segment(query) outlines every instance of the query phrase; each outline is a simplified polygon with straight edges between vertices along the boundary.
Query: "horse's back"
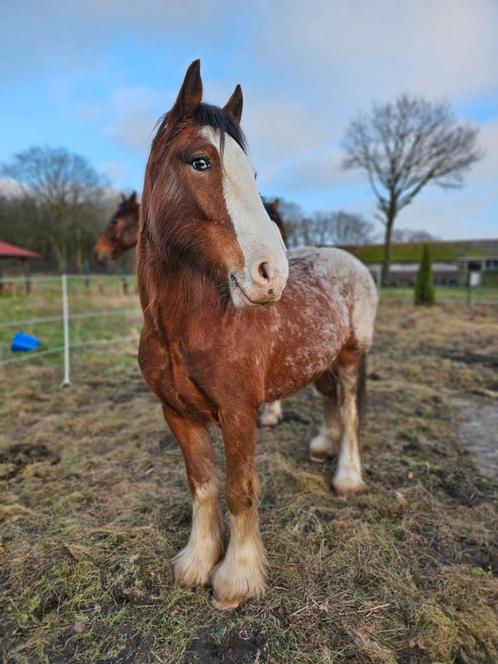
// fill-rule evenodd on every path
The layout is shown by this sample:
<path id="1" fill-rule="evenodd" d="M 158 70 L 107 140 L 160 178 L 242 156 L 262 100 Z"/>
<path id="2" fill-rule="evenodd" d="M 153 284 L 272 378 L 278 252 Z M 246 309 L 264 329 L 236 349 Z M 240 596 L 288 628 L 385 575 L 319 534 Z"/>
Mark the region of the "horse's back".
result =
<path id="1" fill-rule="evenodd" d="M 297 279 L 316 285 L 326 293 L 333 309 L 341 304 L 345 305 L 351 313 L 351 322 L 355 336 L 362 346 L 370 347 L 378 299 L 378 292 L 374 281 L 367 267 L 353 255 L 343 249 L 324 247 L 303 247 L 287 252 L 292 275 L 293 270 Z"/>

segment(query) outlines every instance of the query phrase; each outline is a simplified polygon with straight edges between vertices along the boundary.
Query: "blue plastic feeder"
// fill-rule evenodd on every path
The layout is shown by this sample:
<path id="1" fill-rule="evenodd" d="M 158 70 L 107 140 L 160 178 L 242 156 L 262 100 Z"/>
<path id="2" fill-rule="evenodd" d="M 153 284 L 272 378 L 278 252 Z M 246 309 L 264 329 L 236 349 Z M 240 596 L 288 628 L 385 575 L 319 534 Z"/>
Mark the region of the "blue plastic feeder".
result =
<path id="1" fill-rule="evenodd" d="M 15 352 L 25 352 L 33 350 L 39 347 L 41 343 L 41 341 L 35 337 L 21 332 L 17 332 L 14 337 L 11 344 L 11 350 Z"/>

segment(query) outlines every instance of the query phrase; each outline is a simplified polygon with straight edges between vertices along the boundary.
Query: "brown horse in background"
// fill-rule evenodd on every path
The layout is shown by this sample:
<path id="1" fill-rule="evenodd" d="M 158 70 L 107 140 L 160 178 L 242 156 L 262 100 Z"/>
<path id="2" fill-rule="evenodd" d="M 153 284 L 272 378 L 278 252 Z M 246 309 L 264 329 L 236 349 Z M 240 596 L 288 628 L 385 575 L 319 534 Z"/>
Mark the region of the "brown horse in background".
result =
<path id="1" fill-rule="evenodd" d="M 111 218 L 103 233 L 98 238 L 94 248 L 94 256 L 96 261 L 101 265 L 118 258 L 137 244 L 137 239 L 139 219 L 139 205 L 136 192 L 133 192 L 129 197 L 122 195 L 118 208 Z"/>
<path id="2" fill-rule="evenodd" d="M 136 246 L 138 239 L 139 215 L 140 206 L 137 200 L 137 195 L 134 191 L 128 198 L 123 194 L 117 210 L 112 216 L 104 231 L 98 238 L 94 248 L 94 258 L 101 266 L 109 261 L 114 261 L 126 252 Z M 269 216 L 277 225 L 285 243 L 287 243 L 287 236 L 285 226 L 279 211 L 280 201 L 276 199 L 268 202 L 263 199 L 264 206 Z"/>
<path id="3" fill-rule="evenodd" d="M 145 322 L 138 356 L 145 380 L 161 401 L 165 418 L 183 451 L 192 500 L 192 528 L 189 542 L 174 560 L 175 579 L 181 587 L 191 588 L 212 583 L 216 605 L 222 608 L 234 607 L 247 598 L 261 595 L 265 589 L 266 560 L 258 523 L 255 453 L 257 437 L 256 413 L 260 404 L 290 395 L 313 381 L 323 395 L 325 415 L 323 430 L 314 446 L 325 454 L 339 447 L 339 462 L 333 484 L 337 492 L 347 496 L 363 489 L 358 445 L 359 403 L 364 377 L 365 356 L 371 344 L 378 293 L 367 269 L 351 255 L 336 249 L 304 249 L 286 254 L 280 235 L 268 217 L 257 191 L 254 171 L 245 153 L 245 140 L 239 125 L 242 111 L 242 92 L 239 85 L 223 109 L 203 103 L 199 60 L 189 67 L 174 107 L 163 118 L 152 145 L 145 175 L 137 256 L 138 283 Z M 224 550 L 217 475 L 209 430 L 213 424 L 222 428 L 227 472 L 225 495 L 231 523 L 228 547 Z"/>

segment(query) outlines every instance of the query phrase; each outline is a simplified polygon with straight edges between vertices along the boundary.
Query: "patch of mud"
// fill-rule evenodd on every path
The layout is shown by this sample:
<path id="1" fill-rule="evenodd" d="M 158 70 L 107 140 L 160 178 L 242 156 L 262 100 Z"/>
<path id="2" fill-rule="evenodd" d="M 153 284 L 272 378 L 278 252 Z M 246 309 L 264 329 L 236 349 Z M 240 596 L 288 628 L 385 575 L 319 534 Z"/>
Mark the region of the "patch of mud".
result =
<path id="1" fill-rule="evenodd" d="M 113 626 L 113 637 L 119 636 L 125 641 L 125 645 L 120 648 L 117 654 L 104 655 L 98 660 L 103 664 L 144 664 L 148 662 L 163 661 L 151 658 L 151 651 L 155 643 L 155 636 L 148 632 L 136 634 L 136 625 L 126 624 Z M 71 625 L 58 635 L 53 645 L 47 649 L 48 661 L 52 664 L 67 664 L 71 662 L 87 662 L 91 660 L 87 657 L 88 639 L 80 639 Z M 109 635 L 109 644 L 111 644 L 111 635 Z M 15 660 L 10 660 L 13 664 Z"/>
<path id="2" fill-rule="evenodd" d="M 451 348 L 433 348 L 434 352 L 441 357 L 466 364 L 471 365 L 479 364 L 494 369 L 498 369 L 498 358 L 494 355 L 487 355 L 480 353 L 476 353 L 465 349 Z"/>
<path id="3" fill-rule="evenodd" d="M 267 653 L 265 647 L 266 640 L 258 629 L 249 636 L 242 636 L 235 630 L 219 641 L 215 638 L 211 629 L 206 629 L 196 638 L 190 644 L 185 654 L 184 664 L 247 664 L 255 662 L 267 662 Z"/>
<path id="4" fill-rule="evenodd" d="M 120 390 L 116 393 L 111 396 L 110 399 L 114 404 L 126 403 L 136 398 L 137 397 L 150 392 L 149 388 L 143 383 L 139 383 L 131 388 L 127 389 Z"/>
<path id="5" fill-rule="evenodd" d="M 451 404 L 458 409 L 461 421 L 459 431 L 463 446 L 469 451 L 477 468 L 482 475 L 494 479 L 498 478 L 498 405 L 494 403 L 473 401 L 461 398 L 451 399 Z"/>
<path id="6" fill-rule="evenodd" d="M 123 602 L 127 601 L 136 604 L 146 603 L 150 599 L 151 582 L 143 566 L 143 563 L 137 555 L 135 555 L 113 567 L 107 575 L 103 575 L 103 585 L 110 593 L 116 602 Z"/>
<path id="7" fill-rule="evenodd" d="M 6 472 L 1 475 L 0 479 L 10 479 L 20 473 L 24 467 L 30 464 L 38 462 L 48 462 L 52 465 L 58 464 L 60 460 L 59 455 L 49 450 L 47 446 L 42 444 L 18 443 L 12 445 L 3 452 L 0 453 L 0 464 L 5 464 Z"/>

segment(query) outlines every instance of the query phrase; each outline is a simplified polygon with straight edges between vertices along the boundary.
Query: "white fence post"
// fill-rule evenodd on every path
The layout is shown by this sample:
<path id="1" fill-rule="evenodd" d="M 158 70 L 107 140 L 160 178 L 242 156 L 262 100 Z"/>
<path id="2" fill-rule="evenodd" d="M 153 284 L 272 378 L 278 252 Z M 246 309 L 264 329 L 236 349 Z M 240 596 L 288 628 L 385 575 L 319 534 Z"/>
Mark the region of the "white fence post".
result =
<path id="1" fill-rule="evenodd" d="M 69 324 L 69 309 L 68 300 L 67 279 L 67 275 L 63 273 L 61 282 L 62 288 L 62 305 L 63 321 L 64 343 L 64 377 L 62 386 L 65 387 L 70 385 L 70 347 Z"/>

